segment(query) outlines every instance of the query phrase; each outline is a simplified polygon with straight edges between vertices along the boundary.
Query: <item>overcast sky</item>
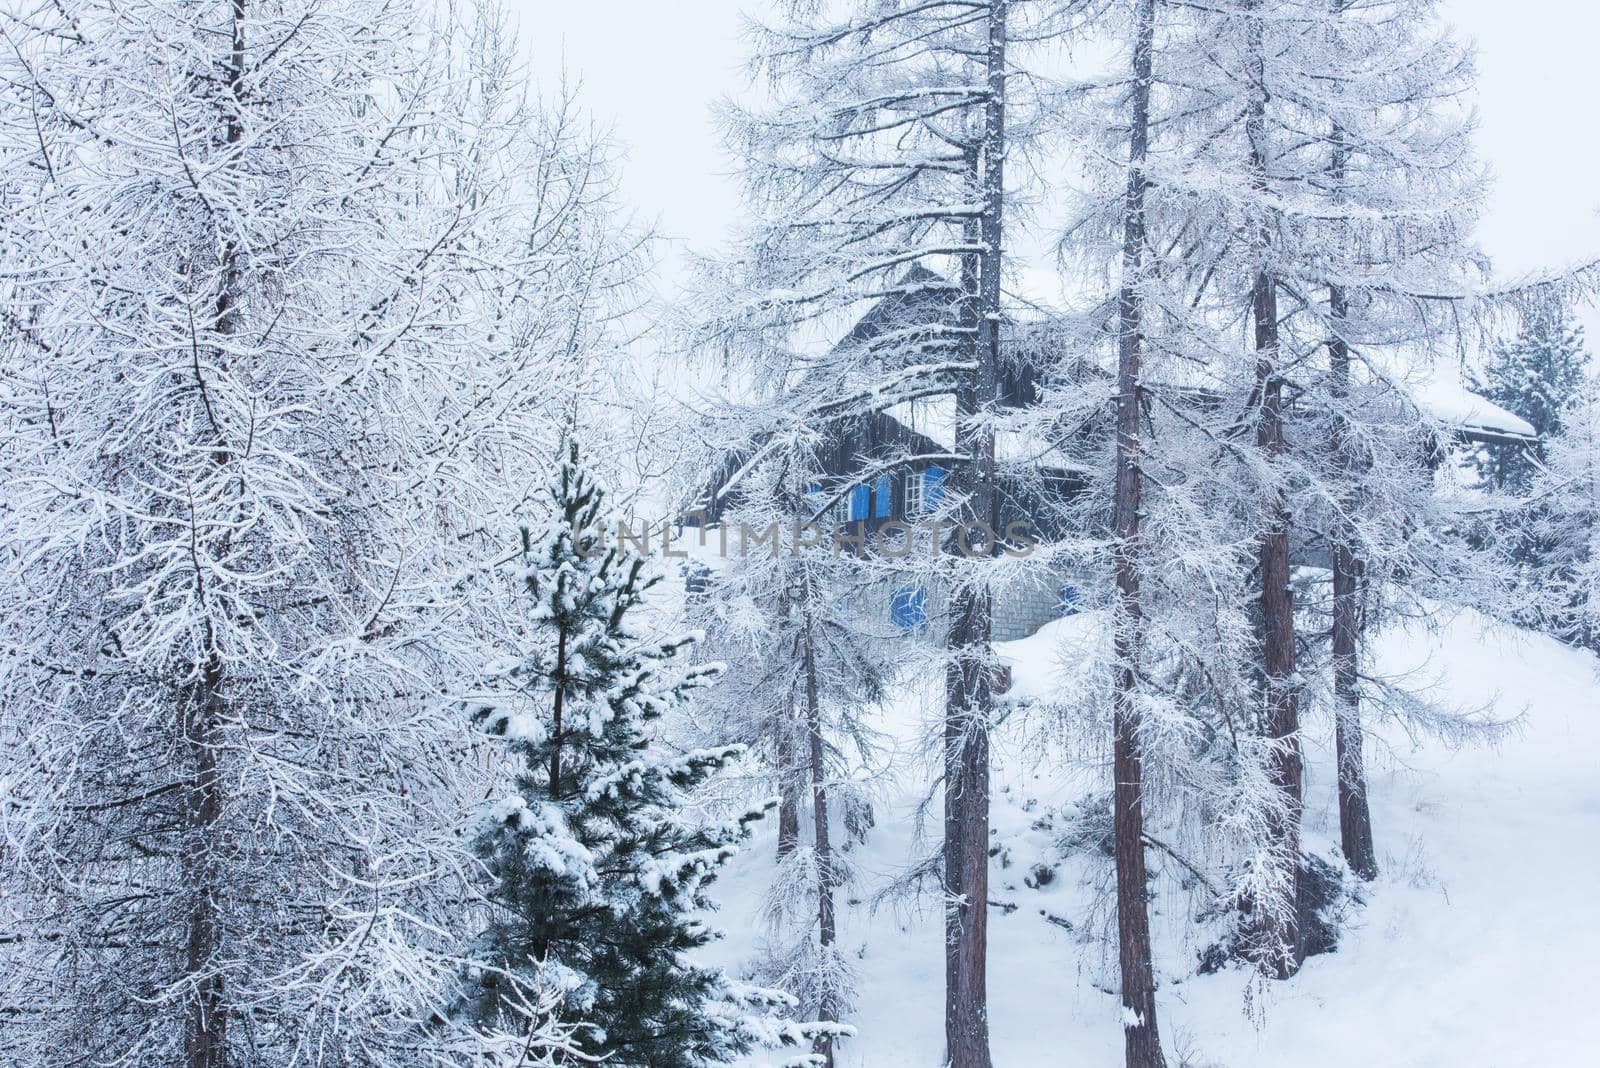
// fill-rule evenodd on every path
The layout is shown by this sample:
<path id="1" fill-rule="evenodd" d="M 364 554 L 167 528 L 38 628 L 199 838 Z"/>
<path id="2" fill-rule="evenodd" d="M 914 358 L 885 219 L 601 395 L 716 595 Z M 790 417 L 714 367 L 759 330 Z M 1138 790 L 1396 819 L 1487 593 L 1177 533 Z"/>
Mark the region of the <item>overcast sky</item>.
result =
<path id="1" fill-rule="evenodd" d="M 709 111 L 710 102 L 744 87 L 739 12 L 761 10 L 760 0 L 507 0 L 521 20 L 521 35 L 540 80 L 552 80 L 562 67 L 583 80 L 583 104 L 611 129 L 626 153 L 623 187 L 630 203 L 669 238 L 705 249 L 717 244 L 737 214 L 737 195 Z M 1600 6 L 1588 0 L 1442 0 L 1446 17 L 1477 44 L 1480 74 L 1480 150 L 1497 178 L 1479 239 L 1507 277 L 1600 255 L 1600 150 L 1593 121 L 1596 45 L 1600 38 Z M 1586 314 L 1590 336 L 1600 338 L 1600 314 Z"/>

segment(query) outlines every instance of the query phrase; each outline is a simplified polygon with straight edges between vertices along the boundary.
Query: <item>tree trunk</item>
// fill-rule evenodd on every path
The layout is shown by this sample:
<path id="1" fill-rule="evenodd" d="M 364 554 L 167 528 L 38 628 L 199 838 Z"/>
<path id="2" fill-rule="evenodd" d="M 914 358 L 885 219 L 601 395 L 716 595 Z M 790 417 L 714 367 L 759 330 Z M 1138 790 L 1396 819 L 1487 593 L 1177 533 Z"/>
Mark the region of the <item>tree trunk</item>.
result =
<path id="1" fill-rule="evenodd" d="M 556 686 L 552 704 L 551 749 L 548 773 L 549 779 L 549 793 L 551 801 L 558 804 L 562 801 L 561 772 L 561 758 L 564 739 L 564 705 L 568 675 L 567 648 L 568 634 L 563 628 L 558 635 L 556 665 Z M 564 577 L 557 582 L 566 583 Z"/>
<path id="2" fill-rule="evenodd" d="M 199 680 L 180 703 L 179 724 L 181 741 L 190 765 L 183 789 L 185 842 L 179 869 L 188 898 L 183 972 L 190 987 L 184 1010 L 184 1061 L 186 1068 L 228 1068 L 228 1006 L 220 958 L 223 938 L 221 853 L 222 784 L 217 759 L 225 710 L 223 665 L 212 624 L 204 622 Z M 231 0 L 231 47 L 228 68 L 229 97 L 224 100 L 223 138 L 227 145 L 238 145 L 245 135 L 240 107 L 245 95 L 245 0 Z M 224 239 L 221 251 L 221 279 L 215 303 L 215 330 L 225 336 L 238 332 L 240 274 L 239 252 L 232 239 Z M 231 451 L 210 407 L 204 380 L 195 383 L 206 411 L 211 463 L 222 469 L 231 463 Z M 196 559 L 196 601 L 206 604 L 205 577 Z"/>
<path id="3" fill-rule="evenodd" d="M 1299 828 L 1303 789 L 1303 772 L 1298 730 L 1298 696 L 1295 677 L 1295 635 L 1289 554 L 1290 519 L 1280 490 L 1273 487 L 1268 505 L 1269 525 L 1262 535 L 1259 548 L 1260 593 L 1266 697 L 1266 731 L 1273 744 L 1272 780 L 1283 795 L 1281 811 L 1274 816 L 1270 830 L 1273 846 L 1289 873 L 1290 889 L 1285 907 L 1260 909 L 1273 959 L 1269 968 L 1282 979 L 1295 973 L 1301 956 L 1296 909 L 1299 878 Z M 1282 426 L 1282 382 L 1275 370 L 1277 350 L 1277 310 L 1274 280 L 1264 272 L 1257 277 L 1253 299 L 1258 360 L 1257 378 L 1261 393 L 1261 410 L 1256 442 L 1268 458 L 1280 457 L 1284 449 Z"/>
<path id="4" fill-rule="evenodd" d="M 1332 549 L 1332 645 L 1335 692 L 1335 733 L 1338 774 L 1337 792 L 1342 852 L 1348 865 L 1361 879 L 1370 880 L 1376 877 L 1377 869 L 1365 775 L 1358 675 L 1360 620 L 1359 588 L 1361 564 L 1351 526 L 1342 516 L 1337 520 Z M 1347 299 L 1342 287 L 1334 286 L 1329 289 L 1330 311 L 1335 333 L 1329 344 L 1332 394 L 1336 405 L 1340 405 L 1348 394 L 1349 350 L 1340 330 L 1347 313 Z M 1333 427 L 1335 457 L 1342 470 L 1349 474 L 1355 466 L 1342 416 L 1336 412 Z M 1343 175 L 1343 147 L 1336 147 L 1336 177 Z"/>
<path id="5" fill-rule="evenodd" d="M 989 733 L 993 710 L 992 598 L 981 576 L 977 582 L 960 584 L 953 594 L 945 728 L 944 871 L 946 882 L 946 1051 L 949 1068 L 992 1068 L 988 1034 L 986 972 L 989 826 Z M 957 451 L 969 458 L 956 469 L 956 490 L 966 498 L 962 521 L 995 530 L 997 515 L 993 426 L 974 417 L 989 412 L 996 402 L 999 364 L 1000 276 L 1002 252 L 1005 62 L 1007 0 L 990 0 L 986 65 L 987 93 L 978 148 L 970 157 L 984 208 L 976 226 L 980 253 L 965 258 L 963 283 L 967 291 L 963 324 L 974 330 L 977 370 L 957 392 Z"/>
<path id="6" fill-rule="evenodd" d="M 947 1062 L 950 1068 L 990 1068 L 986 990 L 989 769 L 989 719 L 993 705 L 988 658 L 971 639 L 989 634 L 989 597 L 983 590 L 962 594 L 952 626 L 952 641 L 962 642 L 964 658 L 949 669 L 945 736 L 944 857 L 946 888 L 946 1020 Z"/>
<path id="7" fill-rule="evenodd" d="M 1362 567 L 1353 527 L 1342 515 L 1335 525 L 1332 549 L 1332 645 L 1335 692 L 1335 734 L 1338 775 L 1337 789 L 1342 853 L 1352 871 L 1366 881 L 1376 877 L 1377 871 L 1364 764 L 1364 736 L 1361 725 L 1358 671 L 1361 629 L 1359 587 Z M 1331 391 L 1336 409 L 1343 406 L 1349 391 L 1350 352 L 1342 330 L 1348 315 L 1348 298 L 1343 286 L 1329 286 L 1329 310 L 1334 329 L 1329 344 Z M 1354 474 L 1358 460 L 1351 454 L 1348 430 L 1341 411 L 1336 411 L 1332 427 L 1334 456 L 1343 474 Z M 1335 124 L 1330 170 L 1336 195 L 1345 178 L 1349 151 L 1343 130 Z M 1342 13 L 1346 0 L 1332 0 L 1335 16 Z M 1354 501 L 1344 501 L 1347 516 Z"/>
<path id="8" fill-rule="evenodd" d="M 777 845 L 777 858 L 780 862 L 787 858 L 798 846 L 800 831 L 800 807 L 801 793 L 797 779 L 798 768 L 796 759 L 791 716 L 777 726 L 776 751 L 777 770 L 779 779 L 779 801 Z"/>
<path id="9" fill-rule="evenodd" d="M 1164 1068 L 1157 1021 L 1149 926 L 1142 804 L 1142 762 L 1136 689 L 1142 611 L 1139 568 L 1142 483 L 1141 454 L 1142 297 L 1138 288 L 1144 269 L 1146 171 L 1156 0 L 1137 0 L 1130 124 L 1130 150 L 1124 220 L 1118 353 L 1117 430 L 1114 518 L 1117 547 L 1115 565 L 1120 617 L 1114 640 L 1117 663 L 1113 701 L 1114 739 L 1114 822 L 1120 971 L 1126 1068 Z"/>
<path id="10" fill-rule="evenodd" d="M 806 636 L 803 664 L 805 676 L 806 725 L 809 744 L 809 773 L 812 793 L 815 859 L 818 882 L 818 934 L 820 956 L 826 966 L 833 956 L 836 939 L 836 922 L 834 892 L 837 881 L 834 870 L 830 835 L 826 770 L 824 758 L 823 732 L 813 643 L 809 632 Z M 838 1021 L 838 994 L 829 983 L 824 983 L 818 1009 L 818 1021 L 829 1025 Z M 832 1035 L 824 1034 L 816 1038 L 813 1051 L 822 1057 L 823 1068 L 834 1068 Z"/>
<path id="11" fill-rule="evenodd" d="M 795 695 L 792 682 L 787 688 L 782 718 L 774 727 L 775 732 L 774 745 L 779 794 L 777 849 L 776 856 L 780 863 L 793 853 L 799 842 L 802 793 L 801 786 L 802 771 L 796 751 L 795 725 Z M 787 627 L 793 611 L 789 592 L 780 593 L 778 606 L 781 625 Z M 798 496 L 790 494 L 784 498 L 785 507 L 796 510 L 790 514 L 798 514 L 800 503 Z M 810 650 L 796 648 L 803 666 Z M 801 641 L 810 641 L 808 636 Z"/>
<path id="12" fill-rule="evenodd" d="M 1303 791 L 1303 772 L 1298 730 L 1298 695 L 1295 677 L 1295 635 L 1289 554 L 1291 521 L 1281 488 L 1270 486 L 1266 503 L 1267 525 L 1259 542 L 1260 604 L 1266 700 L 1265 731 L 1273 744 L 1272 779 L 1281 794 L 1281 810 L 1273 816 L 1268 829 L 1271 845 L 1285 871 L 1289 891 L 1284 903 L 1257 902 L 1266 969 L 1281 979 L 1294 975 L 1302 958 L 1298 918 L 1300 870 L 1299 833 Z M 1255 236 L 1256 251 L 1263 260 L 1252 287 L 1252 314 L 1256 355 L 1255 388 L 1258 399 L 1257 445 L 1269 463 L 1269 477 L 1274 477 L 1285 449 L 1282 404 L 1283 381 L 1278 371 L 1279 341 L 1277 282 L 1266 266 L 1271 236 L 1263 231 Z M 1267 191 L 1266 100 L 1264 82 L 1264 33 L 1259 17 L 1250 19 L 1249 42 L 1256 66 L 1256 91 L 1247 120 L 1254 188 L 1259 195 Z M 1260 0 L 1252 0 L 1247 10 L 1258 12 Z"/>
<path id="13" fill-rule="evenodd" d="M 183 701 L 180 715 L 182 742 L 191 767 L 184 785 L 185 836 L 180 864 L 184 890 L 189 896 L 185 938 L 184 973 L 191 987 L 185 1005 L 185 1068 L 225 1068 L 227 1061 L 227 1027 L 229 1010 L 218 958 L 222 937 L 218 828 L 222 807 L 217 751 L 222 713 L 222 674 L 219 660 L 213 649 L 203 669 L 201 681 Z M 211 634 L 207 627 L 207 648 L 211 648 Z"/>

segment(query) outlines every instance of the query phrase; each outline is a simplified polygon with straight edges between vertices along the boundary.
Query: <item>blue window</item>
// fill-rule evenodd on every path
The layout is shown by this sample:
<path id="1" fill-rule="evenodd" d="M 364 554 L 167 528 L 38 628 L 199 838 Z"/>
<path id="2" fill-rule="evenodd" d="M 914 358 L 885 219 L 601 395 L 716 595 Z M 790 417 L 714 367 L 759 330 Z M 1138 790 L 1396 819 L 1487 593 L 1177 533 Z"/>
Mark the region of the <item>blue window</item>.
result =
<path id="1" fill-rule="evenodd" d="M 891 480 L 887 474 L 882 474 L 876 479 L 873 492 L 874 498 L 874 507 L 873 514 L 876 519 L 888 518 L 891 514 Z"/>
<path id="2" fill-rule="evenodd" d="M 1078 614 L 1081 609 L 1081 595 L 1076 586 L 1068 584 L 1061 587 L 1059 608 L 1061 616 L 1072 616 Z"/>
<path id="3" fill-rule="evenodd" d="M 924 510 L 931 511 L 937 509 L 942 504 L 943 484 L 946 472 L 942 467 L 936 465 L 926 468 L 923 474 L 924 488 L 924 499 L 923 504 Z"/>
<path id="4" fill-rule="evenodd" d="M 920 629 L 926 626 L 925 591 L 918 587 L 907 587 L 896 592 L 891 601 L 890 611 L 891 623 L 903 631 Z"/>
<path id="5" fill-rule="evenodd" d="M 870 513 L 870 506 L 871 488 L 865 484 L 853 488 L 850 493 L 849 516 L 849 521 L 855 521 L 867 519 Z"/>

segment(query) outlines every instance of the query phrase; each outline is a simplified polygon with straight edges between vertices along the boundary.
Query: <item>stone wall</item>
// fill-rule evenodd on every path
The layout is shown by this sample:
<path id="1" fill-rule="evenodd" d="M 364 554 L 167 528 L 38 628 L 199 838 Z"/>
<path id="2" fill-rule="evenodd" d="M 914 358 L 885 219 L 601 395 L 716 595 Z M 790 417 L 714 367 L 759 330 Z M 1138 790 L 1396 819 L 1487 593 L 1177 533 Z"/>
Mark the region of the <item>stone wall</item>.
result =
<path id="1" fill-rule="evenodd" d="M 1063 615 L 1062 588 L 1078 586 L 1075 578 L 1066 572 L 1047 574 L 1030 574 L 996 594 L 992 631 L 993 641 L 1010 641 L 1029 636 L 1045 624 Z M 890 623 L 890 604 L 899 585 L 894 582 L 871 585 L 849 603 L 849 609 L 869 631 L 878 630 Z M 928 638 L 936 643 L 943 642 L 950 604 L 949 590 L 936 580 L 920 584 L 926 593 L 924 605 L 929 627 Z"/>
<path id="2" fill-rule="evenodd" d="M 1007 589 L 996 594 L 992 627 L 993 641 L 1009 641 L 1029 636 L 1046 623 L 1062 615 L 1062 587 L 1071 584 L 1069 578 L 1059 574 L 1030 575 Z"/>

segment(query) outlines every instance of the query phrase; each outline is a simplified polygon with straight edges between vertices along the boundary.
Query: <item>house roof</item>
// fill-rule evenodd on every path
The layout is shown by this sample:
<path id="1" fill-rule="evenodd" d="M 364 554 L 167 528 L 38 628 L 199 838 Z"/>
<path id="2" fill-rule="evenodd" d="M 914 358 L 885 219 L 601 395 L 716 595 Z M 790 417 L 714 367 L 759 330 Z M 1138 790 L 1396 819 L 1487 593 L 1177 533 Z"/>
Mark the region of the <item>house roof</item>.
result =
<path id="1" fill-rule="evenodd" d="M 918 263 L 909 268 L 891 291 L 877 301 L 837 343 L 836 348 L 883 346 L 871 356 L 873 365 L 889 368 L 896 364 L 895 351 L 904 343 L 907 360 L 926 354 L 929 346 L 949 343 L 937 333 L 959 324 L 959 285 Z M 1419 412 L 1462 440 L 1488 443 L 1525 443 L 1537 440 L 1536 429 L 1516 415 L 1465 388 L 1457 380 L 1438 375 L 1402 384 Z M 955 397 L 951 393 L 894 404 L 877 415 L 953 453 L 956 435 Z M 1031 434 L 1001 429 L 996 434 L 996 456 L 1003 462 L 1036 465 L 1041 468 L 1071 467 L 1061 450 Z M 737 463 L 713 481 L 713 485 L 727 478 Z M 923 330 L 935 333 L 933 338 L 918 335 Z M 885 342 L 886 337 L 903 332 L 903 336 Z"/>
<path id="2" fill-rule="evenodd" d="M 955 400 L 953 396 L 946 395 L 894 405 L 882 414 L 936 443 L 942 448 L 953 452 L 955 448 L 956 427 Z M 1059 450 L 1034 434 L 999 428 L 995 434 L 996 458 L 1002 462 L 1035 463 L 1044 467 L 1069 467 L 1067 459 Z"/>
<path id="3" fill-rule="evenodd" d="M 1489 443 L 1526 443 L 1537 439 L 1537 430 L 1522 418 L 1465 388 L 1456 380 L 1439 373 L 1405 385 L 1419 412 L 1465 440 Z M 917 263 L 900 279 L 900 289 L 879 300 L 838 343 L 840 347 L 863 344 L 892 331 L 916 325 L 954 325 L 958 322 L 957 284 Z M 891 406 L 884 415 L 939 443 L 943 447 L 953 449 L 955 434 L 954 401 L 949 397 L 939 397 Z M 1018 436 L 1002 432 L 995 443 L 1001 459 L 1023 460 L 1032 458 L 1044 461 L 1050 450 L 1042 450 L 1036 440 L 1007 440 Z"/>
<path id="4" fill-rule="evenodd" d="M 956 284 L 921 264 L 914 264 L 897 282 L 894 289 L 875 303 L 836 344 L 839 349 L 866 344 L 883 335 L 909 327 L 950 327 L 958 324 L 960 290 Z"/>
<path id="5" fill-rule="evenodd" d="M 1412 400 L 1424 414 L 1469 440 L 1491 443 L 1523 443 L 1538 440 L 1537 431 L 1531 424 L 1512 413 L 1462 386 L 1460 382 L 1440 375 L 1411 386 Z"/>

